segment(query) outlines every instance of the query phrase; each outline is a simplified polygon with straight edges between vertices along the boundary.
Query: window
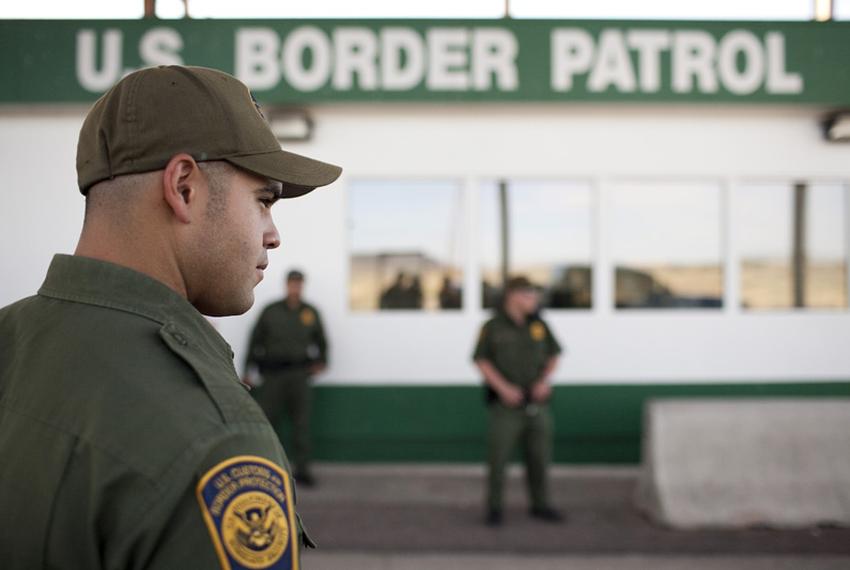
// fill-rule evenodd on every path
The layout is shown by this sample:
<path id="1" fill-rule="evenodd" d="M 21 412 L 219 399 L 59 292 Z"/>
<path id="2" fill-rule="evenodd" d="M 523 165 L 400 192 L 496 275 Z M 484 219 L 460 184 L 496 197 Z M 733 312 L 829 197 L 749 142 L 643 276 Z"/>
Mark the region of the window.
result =
<path id="1" fill-rule="evenodd" d="M 694 183 L 641 183 L 618 183 L 613 189 L 611 219 L 612 252 L 615 265 L 615 303 L 617 308 L 703 308 L 720 307 L 722 303 L 720 188 L 716 184 Z"/>
<path id="2" fill-rule="evenodd" d="M 542 305 L 553 308 L 590 308 L 592 303 L 591 263 L 592 257 L 591 205 L 592 193 L 589 184 L 577 182 L 539 182 L 502 180 L 486 183 L 481 194 L 481 240 L 483 304 L 487 309 L 498 305 L 505 276 L 524 275 L 543 289 Z"/>
<path id="3" fill-rule="evenodd" d="M 741 263 L 741 302 L 745 309 L 826 308 L 842 308 L 847 306 L 846 229 L 846 186 L 841 184 L 816 184 L 801 182 L 782 184 L 747 184 L 736 194 L 734 218 Z"/>
<path id="4" fill-rule="evenodd" d="M 460 238 L 461 192 L 456 183 L 442 181 L 359 181 L 351 184 L 349 197 L 350 277 L 350 305 L 353 310 L 421 310 L 460 309 L 462 305 L 462 283 Z"/>

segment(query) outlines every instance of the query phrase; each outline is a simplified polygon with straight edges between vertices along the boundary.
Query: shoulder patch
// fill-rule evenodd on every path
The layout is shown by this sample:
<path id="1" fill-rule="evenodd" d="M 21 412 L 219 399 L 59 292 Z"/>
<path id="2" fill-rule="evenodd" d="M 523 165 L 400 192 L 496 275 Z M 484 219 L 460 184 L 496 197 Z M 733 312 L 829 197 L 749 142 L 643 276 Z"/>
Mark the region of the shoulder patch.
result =
<path id="1" fill-rule="evenodd" d="M 291 481 L 288 474 L 276 464 L 258 456 L 236 456 L 223 461 L 212 468 L 201 478 L 196 489 L 196 495 L 223 569 L 228 570 L 256 570 L 261 569 L 298 570 L 298 537 Z"/>
<path id="2" fill-rule="evenodd" d="M 310 308 L 306 308 L 301 311 L 300 315 L 300 319 L 302 324 L 309 327 L 315 322 L 316 318 L 315 314 Z"/>
<path id="3" fill-rule="evenodd" d="M 539 342 L 546 338 L 546 329 L 542 322 L 538 321 L 533 321 L 530 325 L 529 331 L 532 339 Z"/>

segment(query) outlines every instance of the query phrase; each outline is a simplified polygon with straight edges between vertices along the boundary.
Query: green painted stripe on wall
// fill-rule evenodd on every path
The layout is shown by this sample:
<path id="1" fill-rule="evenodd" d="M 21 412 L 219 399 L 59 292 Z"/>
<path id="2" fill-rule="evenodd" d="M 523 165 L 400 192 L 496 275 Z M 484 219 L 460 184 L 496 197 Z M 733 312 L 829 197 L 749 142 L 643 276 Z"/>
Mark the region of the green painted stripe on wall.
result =
<path id="1" fill-rule="evenodd" d="M 314 455 L 317 460 L 337 462 L 483 462 L 486 425 L 486 409 L 481 388 L 476 386 L 319 386 L 315 390 L 313 421 Z M 563 463 L 586 463 L 627 464 L 640 462 L 640 454 L 643 404 L 650 398 L 759 397 L 850 397 L 850 381 L 810 383 L 806 382 L 755 384 L 701 384 L 673 385 L 651 384 L 557 386 L 552 404 L 556 424 L 555 461 Z M 285 446 L 291 450 L 288 425 L 281 425 L 280 430 Z"/>

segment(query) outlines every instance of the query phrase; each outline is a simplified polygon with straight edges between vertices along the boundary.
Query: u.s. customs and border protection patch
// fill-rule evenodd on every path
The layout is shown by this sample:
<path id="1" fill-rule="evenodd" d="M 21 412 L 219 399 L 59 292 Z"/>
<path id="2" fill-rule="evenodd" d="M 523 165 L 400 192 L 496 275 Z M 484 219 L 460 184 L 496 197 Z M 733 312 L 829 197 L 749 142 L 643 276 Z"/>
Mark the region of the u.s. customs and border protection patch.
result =
<path id="1" fill-rule="evenodd" d="M 214 466 L 199 481 L 196 492 L 204 518 L 210 532 L 223 570 L 257 570 L 261 569 L 298 570 L 298 529 L 296 525 L 291 482 L 288 474 L 276 464 L 258 456 L 236 456 Z"/>
<path id="2" fill-rule="evenodd" d="M 310 309 L 306 308 L 301 311 L 300 316 L 301 321 L 303 325 L 309 327 L 314 323 L 316 318 L 314 312 Z"/>
<path id="3" fill-rule="evenodd" d="M 530 326 L 530 335 L 534 341 L 543 341 L 546 337 L 546 328 L 542 323 L 538 321 L 533 321 Z"/>

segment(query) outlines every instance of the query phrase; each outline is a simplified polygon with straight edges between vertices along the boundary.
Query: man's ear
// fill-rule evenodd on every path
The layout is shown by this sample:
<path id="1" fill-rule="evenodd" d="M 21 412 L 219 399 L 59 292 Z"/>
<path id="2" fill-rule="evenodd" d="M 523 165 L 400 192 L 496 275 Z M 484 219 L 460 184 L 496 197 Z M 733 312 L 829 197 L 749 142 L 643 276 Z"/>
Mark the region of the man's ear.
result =
<path id="1" fill-rule="evenodd" d="M 179 153 L 170 159 L 163 172 L 162 184 L 163 198 L 179 221 L 183 223 L 190 223 L 196 211 L 201 194 L 199 190 L 201 185 L 207 183 L 198 165 L 192 157 L 185 153 Z"/>

